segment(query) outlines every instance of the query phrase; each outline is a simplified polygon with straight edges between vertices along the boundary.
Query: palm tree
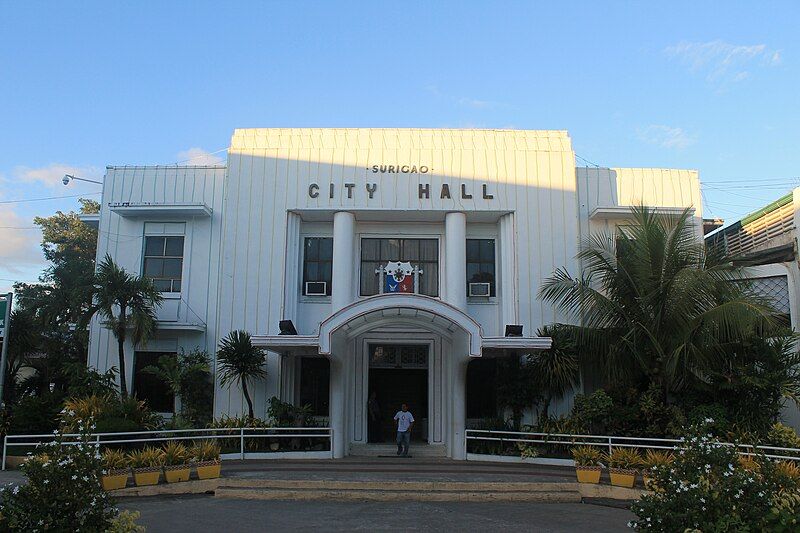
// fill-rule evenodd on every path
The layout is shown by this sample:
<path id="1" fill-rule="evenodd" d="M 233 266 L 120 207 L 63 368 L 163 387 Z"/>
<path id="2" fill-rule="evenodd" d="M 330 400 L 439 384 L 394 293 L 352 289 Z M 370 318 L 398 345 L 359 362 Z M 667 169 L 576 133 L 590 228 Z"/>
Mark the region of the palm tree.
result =
<path id="1" fill-rule="evenodd" d="M 107 254 L 96 270 L 92 291 L 92 304 L 84 320 L 88 320 L 97 313 L 103 318 L 117 340 L 118 346 L 120 389 L 122 396 L 126 397 L 128 393 L 126 375 L 124 345 L 129 333 L 134 345 L 145 342 L 152 336 L 156 325 L 155 308 L 161 305 L 163 298 L 150 279 L 142 276 L 134 276 L 114 263 L 111 257 Z"/>
<path id="2" fill-rule="evenodd" d="M 634 207 L 632 224 L 613 234 L 605 232 L 594 234 L 581 246 L 578 256 L 583 265 L 583 277 L 573 278 L 566 269 L 559 269 L 544 282 L 539 294 L 545 300 L 553 303 L 581 324 L 573 327 L 582 350 L 600 361 L 609 379 L 647 380 L 660 388 L 666 402 L 670 395 L 683 389 L 694 379 L 702 378 L 703 373 L 722 357 L 725 347 L 751 336 L 760 327 L 774 323 L 772 310 L 764 302 L 750 294 L 738 279 L 737 269 L 706 254 L 702 243 L 694 233 L 688 208 L 679 217 L 655 213 L 645 207 Z"/>
<path id="3" fill-rule="evenodd" d="M 250 419 L 254 418 L 253 404 L 248 390 L 247 383 L 249 379 L 260 379 L 266 377 L 267 373 L 263 366 L 265 359 L 265 354 L 262 349 L 253 345 L 250 334 L 245 331 L 237 330 L 229 333 L 229 335 L 221 341 L 217 355 L 217 360 L 221 378 L 220 383 L 225 386 L 237 382 L 241 384 L 243 394 L 248 405 L 248 414 Z"/>
<path id="4" fill-rule="evenodd" d="M 528 355 L 528 363 L 533 381 L 542 398 L 542 408 L 540 419 L 546 419 L 549 415 L 549 407 L 552 400 L 561 398 L 569 391 L 575 388 L 579 384 L 580 370 L 578 352 L 574 335 L 568 328 L 560 324 L 542 327 L 536 332 L 538 336 L 552 338 L 552 348 Z"/>

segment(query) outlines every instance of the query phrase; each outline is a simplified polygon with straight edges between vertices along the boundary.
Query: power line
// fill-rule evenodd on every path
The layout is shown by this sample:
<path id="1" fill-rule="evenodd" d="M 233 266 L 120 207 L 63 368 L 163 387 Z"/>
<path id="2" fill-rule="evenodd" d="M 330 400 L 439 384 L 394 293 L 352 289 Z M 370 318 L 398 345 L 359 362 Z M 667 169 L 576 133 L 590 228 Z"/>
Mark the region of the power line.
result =
<path id="1" fill-rule="evenodd" d="M 589 165 L 593 166 L 597 168 L 600 168 L 600 166 L 595 163 L 584 158 L 575 153 L 575 157 L 580 160 Z"/>
<path id="2" fill-rule="evenodd" d="M 44 201 L 51 200 L 67 198 L 75 198 L 93 195 L 101 194 L 102 191 L 96 191 L 98 192 L 85 193 L 73 195 L 58 196 L 26 199 L 10 200 L 0 201 L 0 204 L 10 204 L 30 202 Z"/>

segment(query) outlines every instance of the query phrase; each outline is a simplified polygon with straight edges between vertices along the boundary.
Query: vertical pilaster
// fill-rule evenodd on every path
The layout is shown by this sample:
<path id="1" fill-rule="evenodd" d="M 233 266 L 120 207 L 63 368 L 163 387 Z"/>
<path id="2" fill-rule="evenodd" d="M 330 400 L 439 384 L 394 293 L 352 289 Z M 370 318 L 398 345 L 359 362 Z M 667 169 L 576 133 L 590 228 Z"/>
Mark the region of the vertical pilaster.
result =
<path id="1" fill-rule="evenodd" d="M 500 261 L 499 292 L 501 304 L 501 310 L 500 331 L 496 332 L 497 335 L 503 335 L 504 325 L 509 324 L 518 324 L 518 311 L 516 265 L 516 246 L 514 214 L 510 213 L 501 217 L 499 221 L 499 255 Z"/>
<path id="2" fill-rule="evenodd" d="M 341 211 L 334 214 L 333 240 L 333 256 L 332 275 L 333 281 L 331 301 L 332 305 L 331 313 L 335 313 L 353 302 L 355 296 L 353 286 L 355 258 L 355 216 L 349 212 Z M 332 450 L 334 458 L 341 458 L 345 456 L 347 440 L 346 428 L 347 424 L 347 403 L 346 399 L 347 385 L 347 350 L 343 343 L 333 343 L 330 364 L 330 417 L 333 434 Z"/>
<path id="3" fill-rule="evenodd" d="M 466 215 L 461 212 L 450 212 L 445 215 L 445 269 L 444 273 L 445 285 L 445 301 L 465 312 L 466 310 Z"/>
<path id="4" fill-rule="evenodd" d="M 350 304 L 354 299 L 353 281 L 354 277 L 355 227 L 355 218 L 352 213 L 344 211 L 334 213 L 333 238 L 333 254 L 332 277 L 333 281 L 331 301 L 332 305 L 331 311 L 335 312 Z"/>

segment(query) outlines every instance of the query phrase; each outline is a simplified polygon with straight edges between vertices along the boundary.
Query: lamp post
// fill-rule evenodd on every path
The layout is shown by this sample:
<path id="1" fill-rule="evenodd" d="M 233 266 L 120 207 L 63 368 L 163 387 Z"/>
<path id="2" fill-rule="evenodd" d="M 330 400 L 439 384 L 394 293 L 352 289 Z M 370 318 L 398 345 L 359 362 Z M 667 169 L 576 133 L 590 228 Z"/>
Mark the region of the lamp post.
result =
<path id="1" fill-rule="evenodd" d="M 104 184 L 100 181 L 93 180 L 72 175 L 66 173 L 62 179 L 62 183 L 67 186 L 71 180 L 76 180 L 103 185 Z"/>
<path id="2" fill-rule="evenodd" d="M 4 406 L 3 398 L 4 390 L 6 367 L 10 328 L 10 322 L 12 299 L 12 293 L 8 293 L 4 298 L 5 307 L 4 311 L 3 332 L 3 337 L 2 348 L 0 352 L 0 406 Z"/>

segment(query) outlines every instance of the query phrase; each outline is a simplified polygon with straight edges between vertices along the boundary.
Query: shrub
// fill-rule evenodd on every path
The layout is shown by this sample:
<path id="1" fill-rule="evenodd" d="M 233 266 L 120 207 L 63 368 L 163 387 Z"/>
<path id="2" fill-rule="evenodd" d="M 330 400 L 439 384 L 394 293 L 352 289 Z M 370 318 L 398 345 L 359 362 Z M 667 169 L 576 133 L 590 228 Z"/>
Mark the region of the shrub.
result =
<path id="1" fill-rule="evenodd" d="M 769 444 L 776 447 L 791 448 L 800 448 L 800 437 L 794 429 L 779 422 L 771 427 L 766 439 Z"/>
<path id="2" fill-rule="evenodd" d="M 539 451 L 536 445 L 521 442 L 517 442 L 516 444 L 522 458 L 526 458 L 531 459 L 535 458 L 539 456 Z"/>
<path id="3" fill-rule="evenodd" d="M 647 450 L 642 461 L 642 465 L 647 472 L 656 469 L 654 468 L 669 466 L 674 460 L 674 454 L 670 452 L 657 450 Z"/>
<path id="4" fill-rule="evenodd" d="M 154 468 L 163 466 L 164 462 L 163 451 L 159 449 L 148 446 L 140 450 L 132 452 L 128 455 L 129 462 L 134 469 L 143 468 Z"/>
<path id="5" fill-rule="evenodd" d="M 668 466 L 657 466 L 652 471 L 652 483 L 656 489 L 653 493 L 643 495 L 641 499 L 633 504 L 632 509 L 638 518 L 629 525 L 637 529 L 671 532 L 689 529 L 705 531 L 759 531 L 764 529 L 773 504 L 781 489 L 775 467 L 770 461 L 761 460 L 757 471 L 741 468 L 736 448 L 723 444 L 708 435 L 708 427 L 713 421 L 692 427 L 676 453 L 674 461 Z M 785 490 L 795 490 L 789 486 Z"/>
<path id="6" fill-rule="evenodd" d="M 107 449 L 102 452 L 102 464 L 104 472 L 108 472 L 116 470 L 122 470 L 129 467 L 129 458 L 122 450 Z"/>
<path id="7" fill-rule="evenodd" d="M 107 395 L 103 396 L 94 395 L 83 398 L 74 398 L 66 401 L 62 415 L 62 424 L 65 430 L 74 431 L 76 422 L 91 416 L 96 422 L 96 432 L 111 432 L 134 431 L 156 429 L 161 423 L 160 416 L 152 412 L 144 402 L 132 397 L 120 398 L 114 395 Z"/>
<path id="8" fill-rule="evenodd" d="M 142 526 L 136 524 L 135 521 L 140 517 L 140 513 L 137 511 L 133 512 L 125 510 L 121 512 L 114 518 L 113 518 L 109 527 L 105 533 L 145 533 L 146 529 Z"/>
<path id="9" fill-rule="evenodd" d="M 219 459 L 220 455 L 220 448 L 218 444 L 210 440 L 203 440 L 194 444 L 190 451 L 192 457 L 195 461 L 200 462 L 215 461 Z"/>
<path id="10" fill-rule="evenodd" d="M 606 392 L 600 389 L 587 396 L 580 394 L 575 396 L 573 407 L 571 414 L 575 428 L 582 432 L 595 433 L 604 429 L 613 406 L 613 400 Z"/>
<path id="11" fill-rule="evenodd" d="M 572 455 L 576 466 L 593 467 L 598 466 L 602 457 L 600 450 L 593 446 L 580 446 L 572 448 Z"/>
<path id="12" fill-rule="evenodd" d="M 117 514 L 107 493 L 101 489 L 100 478 L 102 470 L 101 457 L 97 445 L 91 442 L 91 424 L 77 424 L 80 435 L 76 444 L 67 445 L 62 433 L 56 432 L 54 441 L 41 447 L 33 457 L 21 467 L 28 483 L 9 489 L 0 489 L 0 531 L 24 531 L 28 532 L 57 531 L 95 532 L 105 531 L 111 526 Z"/>
<path id="13" fill-rule="evenodd" d="M 185 445 L 176 441 L 168 441 L 162 448 L 162 452 L 163 464 L 166 466 L 174 466 L 187 464 L 190 457 L 189 451 Z"/>
<path id="14" fill-rule="evenodd" d="M 610 453 L 603 455 L 603 460 L 607 463 L 609 468 L 629 470 L 634 470 L 640 468 L 644 462 L 640 452 L 633 448 L 613 448 Z"/>
<path id="15" fill-rule="evenodd" d="M 62 398 L 59 394 L 48 393 L 41 396 L 27 396 L 21 399 L 17 405 L 12 408 L 11 420 L 9 430 L 10 434 L 35 434 L 50 433 L 58 427 L 59 419 L 59 413 L 62 408 L 61 404 Z"/>

